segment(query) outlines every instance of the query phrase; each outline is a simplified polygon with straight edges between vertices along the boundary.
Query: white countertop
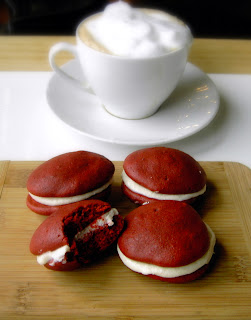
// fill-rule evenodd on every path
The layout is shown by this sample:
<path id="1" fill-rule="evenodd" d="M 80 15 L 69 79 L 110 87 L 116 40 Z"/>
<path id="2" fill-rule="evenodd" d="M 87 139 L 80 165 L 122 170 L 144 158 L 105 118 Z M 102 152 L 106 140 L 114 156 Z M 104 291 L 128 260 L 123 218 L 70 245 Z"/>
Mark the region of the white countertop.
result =
<path id="1" fill-rule="evenodd" d="M 112 160 L 123 160 L 131 152 L 145 146 L 131 146 L 114 144 L 95 140 L 73 131 L 50 114 L 45 93 L 48 82 L 53 72 L 0 72 L 0 160 L 46 160 L 54 156 L 65 152 L 79 150 L 86 150 L 100 153 Z M 214 120 L 203 130 L 185 139 L 167 144 L 170 147 L 176 148 L 188 153 L 199 161 L 228 161 L 239 162 L 251 168 L 251 75 L 209 74 L 216 86 L 220 96 L 220 108 Z"/>

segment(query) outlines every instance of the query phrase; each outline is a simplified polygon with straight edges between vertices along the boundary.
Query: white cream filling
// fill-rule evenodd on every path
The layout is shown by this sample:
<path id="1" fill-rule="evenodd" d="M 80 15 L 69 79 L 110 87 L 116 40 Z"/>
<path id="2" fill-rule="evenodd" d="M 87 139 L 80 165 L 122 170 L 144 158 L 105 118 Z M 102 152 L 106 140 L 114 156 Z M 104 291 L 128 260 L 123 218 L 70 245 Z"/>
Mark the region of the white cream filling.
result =
<path id="1" fill-rule="evenodd" d="M 85 194 L 68 197 L 42 197 L 34 195 L 31 193 L 29 193 L 32 198 L 36 201 L 42 204 L 51 206 L 55 206 L 68 204 L 76 202 L 83 200 L 85 200 L 103 191 L 109 187 L 112 183 L 112 179 L 102 186 Z"/>
<path id="2" fill-rule="evenodd" d="M 70 251 L 70 247 L 67 245 L 65 245 L 53 251 L 48 251 L 42 254 L 37 256 L 37 261 L 40 265 L 44 265 L 50 261 L 52 262 L 48 263 L 52 266 L 54 266 L 56 262 L 59 262 L 66 263 L 65 256 L 66 252 L 68 252 Z"/>
<path id="3" fill-rule="evenodd" d="M 138 194 L 145 196 L 149 198 L 160 200 L 171 200 L 182 201 L 190 199 L 198 196 L 203 194 L 206 190 L 206 185 L 199 191 L 194 193 L 184 194 L 162 194 L 156 191 L 155 192 L 148 189 L 140 185 L 134 181 L 126 174 L 124 170 L 123 170 L 122 174 L 122 178 L 125 185 L 132 191 Z"/>
<path id="4" fill-rule="evenodd" d="M 163 267 L 151 264 L 133 260 L 125 256 L 121 251 L 117 245 L 118 253 L 123 263 L 130 269 L 136 272 L 146 275 L 154 275 L 159 276 L 165 278 L 172 278 L 190 274 L 201 268 L 203 266 L 209 263 L 214 252 L 214 247 L 216 242 L 216 238 L 214 233 L 210 227 L 206 224 L 205 224 L 208 230 L 209 235 L 210 239 L 210 243 L 208 251 L 199 259 L 190 264 L 184 266 L 178 267 Z"/>
<path id="5" fill-rule="evenodd" d="M 100 227 L 105 227 L 106 225 L 111 226 L 114 224 L 113 219 L 114 216 L 119 214 L 117 210 L 118 209 L 112 208 L 110 211 L 104 214 L 98 218 L 88 226 L 84 229 L 76 234 L 75 237 L 76 240 L 82 239 L 85 236 L 92 233 L 94 231 Z"/>
<path id="6" fill-rule="evenodd" d="M 99 217 L 93 222 L 91 224 L 75 235 L 75 240 L 79 240 L 81 239 L 85 236 L 92 233 L 94 231 L 98 228 L 101 227 L 105 227 L 106 225 L 111 226 L 114 224 L 113 219 L 114 216 L 119 214 L 117 210 L 118 209 L 113 208 L 112 209 Z M 42 254 L 37 256 L 37 261 L 40 265 L 44 265 L 50 262 L 49 265 L 54 266 L 56 262 L 59 262 L 66 263 L 65 256 L 66 252 L 70 252 L 70 248 L 67 244 L 53 251 L 48 251 Z"/>

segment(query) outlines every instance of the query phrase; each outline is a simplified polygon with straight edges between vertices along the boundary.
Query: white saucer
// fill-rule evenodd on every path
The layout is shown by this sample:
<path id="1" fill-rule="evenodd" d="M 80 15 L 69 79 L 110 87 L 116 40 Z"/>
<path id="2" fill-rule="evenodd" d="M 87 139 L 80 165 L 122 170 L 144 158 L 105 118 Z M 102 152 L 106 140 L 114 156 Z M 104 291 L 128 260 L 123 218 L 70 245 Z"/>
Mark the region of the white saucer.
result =
<path id="1" fill-rule="evenodd" d="M 185 138 L 196 133 L 208 125 L 214 119 L 219 107 L 219 96 L 216 88 L 214 84 L 208 76 L 198 68 L 188 62 L 182 78 L 178 86 L 172 94 L 154 115 L 148 118 L 137 120 L 127 120 L 116 118 L 107 112 L 97 98 L 93 95 L 84 92 L 79 88 L 75 87 L 62 79 L 58 75 L 54 73 L 48 84 L 47 93 L 47 100 L 51 109 L 58 118 L 70 127 L 82 134 L 102 141 L 127 145 L 153 145 L 172 142 Z M 62 68 L 72 75 L 84 80 L 77 61 L 72 60 L 62 67 Z"/>

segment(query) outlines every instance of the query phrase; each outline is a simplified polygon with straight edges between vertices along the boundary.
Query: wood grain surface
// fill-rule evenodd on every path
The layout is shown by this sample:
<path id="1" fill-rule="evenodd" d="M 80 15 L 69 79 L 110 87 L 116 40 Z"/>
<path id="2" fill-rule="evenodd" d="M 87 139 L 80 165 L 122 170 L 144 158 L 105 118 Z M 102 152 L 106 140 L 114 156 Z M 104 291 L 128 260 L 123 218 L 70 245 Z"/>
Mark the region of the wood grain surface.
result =
<path id="1" fill-rule="evenodd" d="M 251 74 L 251 40 L 216 39 L 205 39 L 195 38 L 190 52 L 189 61 L 197 66 L 207 73 L 225 73 L 229 74 L 233 73 L 246 74 Z M 0 71 L 52 71 L 48 59 L 48 53 L 51 46 L 58 42 L 69 42 L 74 44 L 76 41 L 74 36 L 0 36 Z M 67 62 L 72 57 L 69 53 L 63 52 L 57 55 L 57 63 L 61 65 Z"/>
<path id="2" fill-rule="evenodd" d="M 250 195 L 251 179 L 251 170 L 239 163 L 221 162 L 201 162 L 208 176 L 208 187 L 205 197 L 195 206 L 201 216 L 214 230 L 217 240 L 213 262 L 208 273 L 202 278 L 188 284 L 170 284 L 148 278 L 133 272 L 123 265 L 115 249 L 104 259 L 82 269 L 70 272 L 57 272 L 49 270 L 37 264 L 36 259 L 29 251 L 29 242 L 34 231 L 45 218 L 30 211 L 25 202 L 27 194 L 26 183 L 28 175 L 41 162 L 18 162 L 2 161 L 0 165 L 0 227 L 0 319 L 151 319 L 251 319 L 251 199 Z M 122 162 L 115 162 L 116 170 L 112 194 L 109 201 L 124 216 L 135 207 L 121 193 L 120 189 Z"/>

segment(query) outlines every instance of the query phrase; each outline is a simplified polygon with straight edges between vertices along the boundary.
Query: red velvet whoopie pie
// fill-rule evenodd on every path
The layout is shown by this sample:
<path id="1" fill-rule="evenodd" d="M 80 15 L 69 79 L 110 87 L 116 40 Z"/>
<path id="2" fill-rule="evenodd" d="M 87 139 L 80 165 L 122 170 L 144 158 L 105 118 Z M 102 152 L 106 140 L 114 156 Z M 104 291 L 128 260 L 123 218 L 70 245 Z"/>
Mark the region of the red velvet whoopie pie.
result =
<path id="1" fill-rule="evenodd" d="M 37 260 L 39 264 L 43 265 L 49 269 L 60 271 L 68 271 L 76 269 L 101 257 L 108 248 L 116 241 L 124 226 L 124 221 L 122 217 L 115 208 L 111 208 L 110 204 L 99 200 L 84 200 L 79 202 L 74 203 L 63 206 L 56 212 L 47 217 L 34 233 L 30 242 L 30 249 L 31 253 L 37 256 Z"/>
<path id="2" fill-rule="evenodd" d="M 125 227 L 123 233 L 119 236 L 117 248 L 119 255 L 122 261 L 129 269 L 147 276 L 164 281 L 175 283 L 185 283 L 196 279 L 204 274 L 212 257 L 216 240 L 213 232 L 208 225 L 205 224 L 194 208 L 184 202 L 174 201 L 158 201 L 136 208 L 127 215 L 125 219 Z"/>
<path id="3" fill-rule="evenodd" d="M 135 151 L 127 156 L 123 163 L 122 184 L 122 191 L 131 201 L 137 204 L 144 204 L 156 201 L 173 200 L 186 202 L 191 204 L 201 195 L 205 193 L 206 189 L 206 174 L 204 170 L 196 160 L 189 155 L 179 150 L 165 147 L 153 147 Z"/>
<path id="4" fill-rule="evenodd" d="M 27 181 L 27 188 L 29 193 L 26 202 L 27 206 L 33 211 L 39 214 L 45 215 L 49 215 L 56 211 L 60 207 L 67 204 L 91 198 L 103 200 L 107 199 L 111 190 L 112 179 L 115 169 L 113 163 L 108 159 L 101 155 L 92 152 L 84 151 L 77 151 L 59 155 L 43 163 L 34 170 L 30 175 Z"/>

